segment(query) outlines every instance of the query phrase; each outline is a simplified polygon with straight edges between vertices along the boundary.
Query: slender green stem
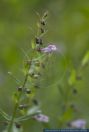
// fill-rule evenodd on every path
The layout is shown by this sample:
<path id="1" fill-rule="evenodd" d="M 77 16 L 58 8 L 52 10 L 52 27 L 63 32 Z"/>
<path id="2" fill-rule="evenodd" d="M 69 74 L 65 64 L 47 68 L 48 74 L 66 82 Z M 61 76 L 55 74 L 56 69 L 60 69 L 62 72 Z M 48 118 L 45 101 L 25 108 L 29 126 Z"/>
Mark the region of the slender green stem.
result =
<path id="1" fill-rule="evenodd" d="M 9 125 L 8 130 L 8 132 L 12 132 L 12 128 L 16 114 L 20 101 L 21 95 L 22 97 L 23 90 L 27 82 L 28 78 L 28 73 L 27 73 L 24 80 L 22 87 L 22 92 L 19 94 L 18 101 L 15 105 L 13 113 L 12 118 Z"/>

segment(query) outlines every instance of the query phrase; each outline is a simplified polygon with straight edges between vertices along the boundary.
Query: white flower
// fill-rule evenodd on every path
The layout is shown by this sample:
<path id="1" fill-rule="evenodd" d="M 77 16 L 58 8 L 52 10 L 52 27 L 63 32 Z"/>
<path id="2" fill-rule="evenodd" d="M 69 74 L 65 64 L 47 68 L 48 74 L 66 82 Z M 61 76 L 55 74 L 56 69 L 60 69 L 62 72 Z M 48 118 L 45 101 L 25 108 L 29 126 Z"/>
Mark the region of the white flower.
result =
<path id="1" fill-rule="evenodd" d="M 35 115 L 33 118 L 38 121 L 41 122 L 45 122 L 45 123 L 49 122 L 49 120 L 48 116 L 41 114 L 37 114 L 39 115 Z"/>
<path id="2" fill-rule="evenodd" d="M 78 128 L 83 128 L 81 129 L 85 128 L 86 124 L 86 121 L 82 119 L 77 119 L 79 120 L 72 121 L 70 124 L 71 127 Z"/>
<path id="3" fill-rule="evenodd" d="M 49 45 L 49 46 L 41 49 L 41 51 L 45 53 L 49 53 L 53 51 L 56 51 L 57 49 L 55 45 Z"/>

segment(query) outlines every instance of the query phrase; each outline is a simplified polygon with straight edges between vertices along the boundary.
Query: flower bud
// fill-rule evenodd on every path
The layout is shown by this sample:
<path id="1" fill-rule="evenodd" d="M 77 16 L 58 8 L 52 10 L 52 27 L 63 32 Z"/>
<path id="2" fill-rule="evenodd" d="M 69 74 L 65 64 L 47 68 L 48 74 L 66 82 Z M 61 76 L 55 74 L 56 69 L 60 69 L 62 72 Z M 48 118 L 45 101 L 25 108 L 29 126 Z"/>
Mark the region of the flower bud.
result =
<path id="1" fill-rule="evenodd" d="M 45 123 L 49 122 L 49 117 L 45 115 L 41 114 L 37 115 L 36 114 L 33 118 L 38 121 L 41 122 L 45 122 Z"/>
<path id="2" fill-rule="evenodd" d="M 57 49 L 56 45 L 49 45 L 46 47 L 41 49 L 42 52 L 46 53 L 50 53 L 57 50 Z"/>

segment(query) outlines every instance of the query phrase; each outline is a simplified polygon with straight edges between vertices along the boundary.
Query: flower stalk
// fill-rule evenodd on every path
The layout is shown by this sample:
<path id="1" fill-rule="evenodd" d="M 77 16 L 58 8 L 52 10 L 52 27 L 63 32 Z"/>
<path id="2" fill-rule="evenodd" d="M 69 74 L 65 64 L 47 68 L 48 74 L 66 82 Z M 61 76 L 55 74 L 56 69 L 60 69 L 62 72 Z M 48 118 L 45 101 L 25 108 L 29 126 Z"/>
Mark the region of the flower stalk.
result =
<path id="1" fill-rule="evenodd" d="M 43 45 L 43 40 L 42 38 L 43 36 L 46 32 L 45 28 L 47 16 L 47 12 L 45 13 L 44 14 L 40 20 L 39 24 L 37 26 L 38 30 L 37 28 L 37 33 L 34 41 L 32 41 L 32 53 L 33 53 L 30 61 L 29 57 L 28 60 L 26 62 L 26 69 L 27 67 L 23 83 L 21 87 L 18 87 L 18 90 L 15 95 L 16 95 L 16 99 L 14 108 L 12 116 L 8 124 L 8 130 L 6 131 L 11 132 L 13 132 L 13 128 L 14 124 L 16 126 L 15 124 L 19 123 L 18 119 L 21 117 L 17 117 L 16 119 L 16 117 L 18 110 L 19 106 L 21 110 L 22 106 L 29 106 L 29 104 L 24 105 L 20 103 L 23 101 L 24 102 L 23 96 L 26 94 L 30 94 L 33 92 L 28 88 L 26 88 L 28 80 L 28 78 L 31 78 L 30 82 L 30 84 L 32 79 L 33 82 L 35 86 L 35 82 L 34 79 L 38 79 L 40 75 L 40 70 L 41 66 L 42 67 L 41 63 L 43 62 L 43 64 L 45 60 L 48 55 L 49 54 L 54 51 L 56 50 L 56 46 L 54 45 L 49 45 L 49 46 L 44 48 Z M 40 114 L 41 115 L 37 114 L 39 115 L 36 114 L 39 113 L 40 109 L 37 113 L 37 111 L 32 115 L 34 115 L 33 118 L 37 120 L 37 121 L 41 120 L 39 121 L 48 122 L 49 120 L 49 119 L 46 115 Z M 28 119 L 32 117 L 31 116 L 28 117 L 27 113 L 25 113 L 24 118 L 24 119 Z M 38 66 L 40 68 L 37 68 L 38 69 L 40 69 L 37 71 L 36 72 L 36 67 Z M 36 107 L 38 107 L 36 106 L 40 104 L 35 102 Z M 31 99 L 34 100 L 34 99 L 35 98 Z M 26 107 L 25 107 L 25 108 L 29 109 Z"/>
<path id="2" fill-rule="evenodd" d="M 19 106 L 21 97 L 23 92 L 28 79 L 28 71 L 27 74 L 26 73 L 25 78 L 22 86 L 22 90 L 19 95 L 18 97 L 18 101 L 15 105 L 13 113 L 12 118 L 8 127 L 8 132 L 12 132 L 12 128 L 14 123 L 14 120 L 16 116 L 17 110 Z"/>

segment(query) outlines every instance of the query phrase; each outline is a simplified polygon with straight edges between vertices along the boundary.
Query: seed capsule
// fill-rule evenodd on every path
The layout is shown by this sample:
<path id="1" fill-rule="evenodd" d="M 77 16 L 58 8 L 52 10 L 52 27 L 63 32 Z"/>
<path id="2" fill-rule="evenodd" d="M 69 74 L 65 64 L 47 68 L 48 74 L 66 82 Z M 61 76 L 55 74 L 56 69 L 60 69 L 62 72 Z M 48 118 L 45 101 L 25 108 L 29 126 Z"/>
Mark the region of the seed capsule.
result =
<path id="1" fill-rule="evenodd" d="M 22 87 L 21 86 L 17 88 L 19 90 L 17 91 L 22 91 Z"/>
<path id="2" fill-rule="evenodd" d="M 44 20 L 41 20 L 41 23 L 44 27 L 46 24 Z"/>
<path id="3" fill-rule="evenodd" d="M 77 75 L 76 78 L 78 80 L 82 80 L 82 76 L 81 75 Z"/>
<path id="4" fill-rule="evenodd" d="M 41 29 L 41 33 L 44 33 L 45 31 L 42 27 Z"/>
<path id="5" fill-rule="evenodd" d="M 32 61 L 31 60 L 27 60 L 26 63 L 30 65 L 31 65 Z"/>
<path id="6" fill-rule="evenodd" d="M 43 43 L 41 38 L 36 37 L 35 40 L 36 44 L 38 44 L 42 45 Z"/>
<path id="7" fill-rule="evenodd" d="M 77 94 L 77 90 L 75 89 L 73 89 L 73 94 Z"/>
<path id="8" fill-rule="evenodd" d="M 48 16 L 48 12 L 47 11 L 44 13 L 44 17 L 47 17 Z"/>
<path id="9" fill-rule="evenodd" d="M 36 79 L 38 79 L 39 75 L 37 74 L 35 74 L 34 77 Z"/>
<path id="10" fill-rule="evenodd" d="M 38 105 L 38 101 L 35 99 L 32 100 L 35 105 Z"/>
<path id="11" fill-rule="evenodd" d="M 34 88 L 38 88 L 36 89 L 41 88 L 37 85 L 34 85 Z"/>
<path id="12" fill-rule="evenodd" d="M 17 123 L 15 124 L 16 126 L 16 128 L 20 129 L 21 128 L 21 124 Z"/>
<path id="13" fill-rule="evenodd" d="M 31 94 L 31 90 L 30 89 L 26 89 L 26 93 L 29 94 Z"/>
<path id="14" fill-rule="evenodd" d="M 25 108 L 27 108 L 27 105 L 19 105 L 19 109 L 22 110 Z"/>
<path id="15" fill-rule="evenodd" d="M 36 60 L 35 65 L 39 67 L 40 66 L 40 62 L 38 60 L 37 62 Z"/>

